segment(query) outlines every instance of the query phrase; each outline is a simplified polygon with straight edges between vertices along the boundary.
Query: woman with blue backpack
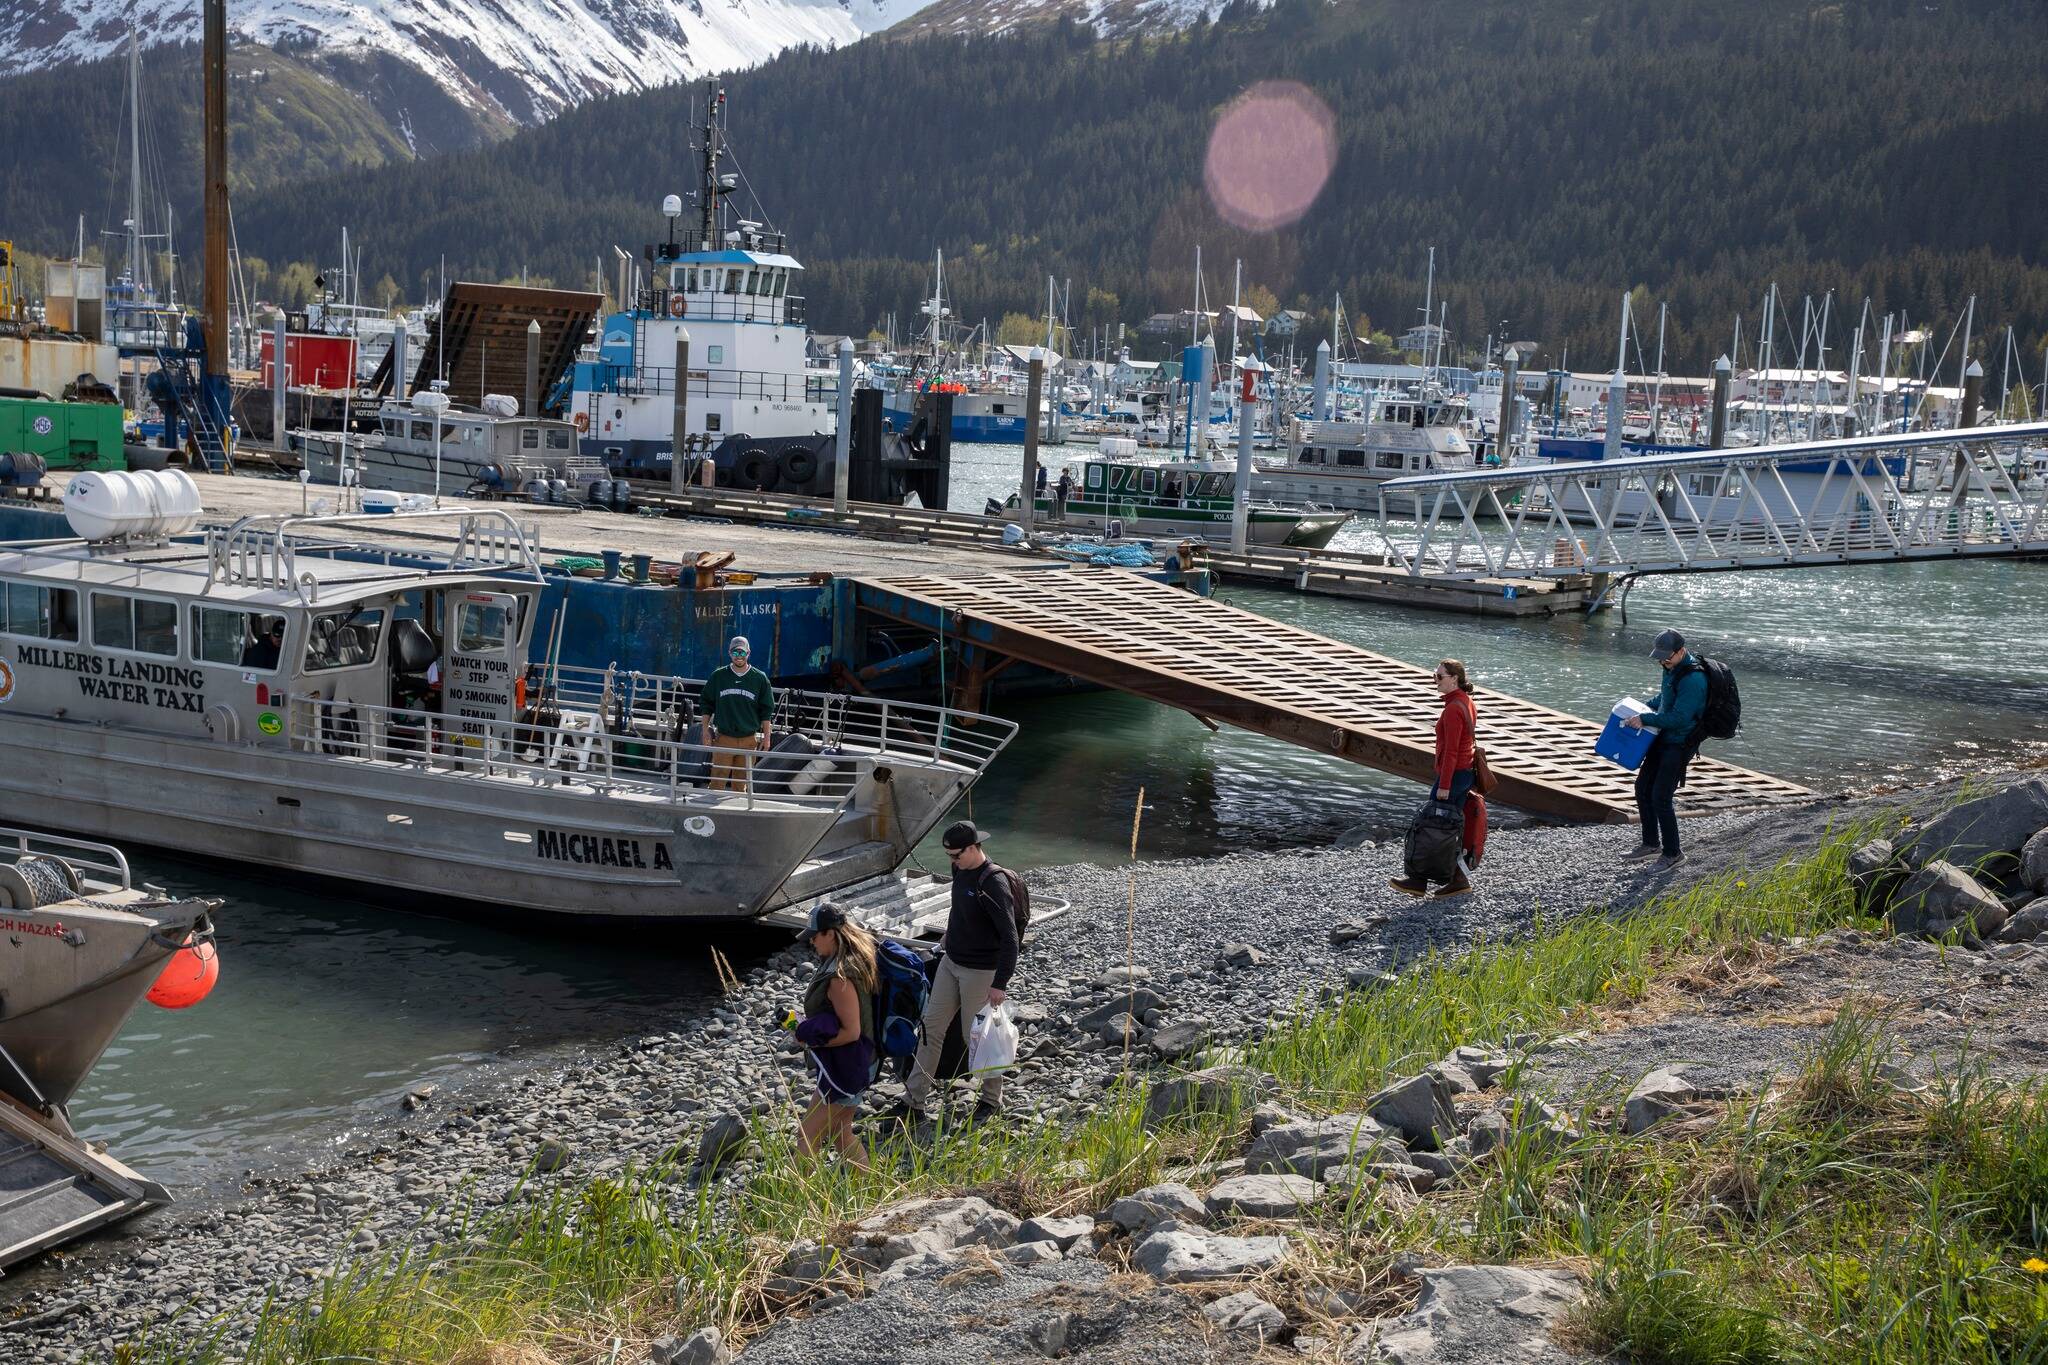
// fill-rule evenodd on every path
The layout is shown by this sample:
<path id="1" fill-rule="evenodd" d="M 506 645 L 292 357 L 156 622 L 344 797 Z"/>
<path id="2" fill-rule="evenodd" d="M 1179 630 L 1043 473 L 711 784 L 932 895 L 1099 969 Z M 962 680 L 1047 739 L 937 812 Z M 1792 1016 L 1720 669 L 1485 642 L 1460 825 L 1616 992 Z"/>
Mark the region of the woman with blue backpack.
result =
<path id="1" fill-rule="evenodd" d="M 808 1155 L 835 1148 L 856 1168 L 867 1169 L 867 1152 L 852 1127 L 861 1099 L 876 1074 L 876 993 L 878 984 L 877 947 L 874 936 L 830 902 L 822 902 L 814 907 L 799 939 L 809 945 L 820 961 L 805 993 L 802 1017 L 793 1023 L 796 1038 L 807 1047 L 817 1079 L 816 1096 L 802 1118 L 799 1131 L 799 1148 Z"/>

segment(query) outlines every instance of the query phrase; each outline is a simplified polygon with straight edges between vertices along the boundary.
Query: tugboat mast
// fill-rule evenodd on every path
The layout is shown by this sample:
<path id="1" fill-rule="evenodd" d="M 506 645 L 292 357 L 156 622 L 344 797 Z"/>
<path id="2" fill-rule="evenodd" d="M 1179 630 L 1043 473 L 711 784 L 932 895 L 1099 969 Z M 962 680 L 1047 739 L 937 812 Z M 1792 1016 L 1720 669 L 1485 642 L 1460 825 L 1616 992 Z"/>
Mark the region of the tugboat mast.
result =
<path id="1" fill-rule="evenodd" d="M 703 180 L 700 196 L 702 215 L 699 251 L 713 251 L 718 249 L 718 203 L 723 186 L 719 166 L 723 153 L 719 118 L 725 101 L 725 91 L 715 81 L 708 84 L 707 114 L 704 127 Z"/>

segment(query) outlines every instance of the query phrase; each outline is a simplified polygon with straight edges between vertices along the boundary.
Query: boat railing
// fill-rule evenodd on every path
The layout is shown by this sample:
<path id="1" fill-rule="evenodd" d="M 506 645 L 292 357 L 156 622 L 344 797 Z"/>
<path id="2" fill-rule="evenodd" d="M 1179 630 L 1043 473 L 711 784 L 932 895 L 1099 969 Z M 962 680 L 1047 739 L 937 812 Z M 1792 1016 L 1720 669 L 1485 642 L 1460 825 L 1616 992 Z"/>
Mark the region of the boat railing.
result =
<path id="1" fill-rule="evenodd" d="M 690 393 L 694 397 L 791 403 L 796 402 L 828 403 L 836 400 L 836 377 L 797 372 L 691 368 Z M 634 396 L 674 394 L 676 369 L 672 366 L 627 366 L 600 364 L 596 380 L 598 390 Z"/>
<path id="2" fill-rule="evenodd" d="M 294 697 L 289 705 L 286 735 L 293 750 L 378 763 L 450 780 L 511 780 L 539 788 L 565 789 L 669 803 L 738 804 L 747 809 L 835 809 L 848 803 L 875 765 L 872 756 L 857 753 L 791 755 L 680 742 L 643 725 L 588 710 L 563 707 L 526 719 L 479 718 L 313 697 Z"/>
<path id="3" fill-rule="evenodd" d="M 828 749 L 871 755 L 879 759 L 950 765 L 978 774 L 988 766 L 1016 733 L 1016 723 L 986 715 L 902 700 L 777 688 L 777 708 L 770 725 L 780 733 L 802 732 Z M 639 725 L 672 727 L 700 716 L 703 681 L 628 670 L 559 666 L 543 677 L 564 702 L 597 710 L 609 718 L 623 717 Z"/>
<path id="4" fill-rule="evenodd" d="M 128 890 L 132 884 L 130 867 L 124 854 L 112 845 L 0 826 L 0 863 L 11 864 L 30 857 L 53 857 L 71 865 L 85 876 L 98 883 Z"/>
<path id="5" fill-rule="evenodd" d="M 298 568 L 298 551 L 328 552 L 335 548 L 331 540 L 309 538 L 312 532 L 347 527 L 372 527 L 396 532 L 424 521 L 456 519 L 458 526 L 454 545 L 447 555 L 448 569 L 514 573 L 540 579 L 543 574 L 529 534 L 506 510 L 465 508 L 401 513 L 312 516 L 269 514 L 246 516 L 229 526 L 208 529 L 205 542 L 209 583 L 294 591 L 308 606 L 316 603 L 319 584 L 317 575 Z"/>

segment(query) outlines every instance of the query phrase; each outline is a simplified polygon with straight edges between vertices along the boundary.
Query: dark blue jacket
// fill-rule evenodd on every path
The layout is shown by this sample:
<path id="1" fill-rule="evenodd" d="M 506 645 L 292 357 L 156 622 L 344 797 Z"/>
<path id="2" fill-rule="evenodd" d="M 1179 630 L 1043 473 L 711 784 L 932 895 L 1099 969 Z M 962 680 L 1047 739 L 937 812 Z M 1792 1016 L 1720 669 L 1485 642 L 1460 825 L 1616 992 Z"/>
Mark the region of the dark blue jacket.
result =
<path id="1" fill-rule="evenodd" d="M 1656 707 L 1639 718 L 1643 726 L 1658 731 L 1662 743 L 1678 746 L 1686 744 L 1700 725 L 1706 704 L 1708 688 L 1706 671 L 1689 654 L 1685 660 L 1673 668 L 1665 670 Z"/>

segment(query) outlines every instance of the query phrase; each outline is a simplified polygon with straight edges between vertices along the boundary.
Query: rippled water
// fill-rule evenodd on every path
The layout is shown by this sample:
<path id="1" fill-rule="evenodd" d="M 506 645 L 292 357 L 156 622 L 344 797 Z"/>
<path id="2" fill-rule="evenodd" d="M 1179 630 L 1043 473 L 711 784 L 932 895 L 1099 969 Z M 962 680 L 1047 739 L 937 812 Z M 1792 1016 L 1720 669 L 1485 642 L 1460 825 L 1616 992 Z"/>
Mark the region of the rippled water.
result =
<path id="1" fill-rule="evenodd" d="M 139 1167 L 175 1185 L 233 1185 L 244 1168 L 299 1161 L 319 1147 L 345 1145 L 384 1121 L 399 1092 L 421 1078 L 455 1079 L 503 1052 L 658 1028 L 705 1007 L 711 982 L 705 947 L 687 941 L 622 943 L 614 930 L 535 934 L 367 906 L 346 895 L 143 856 L 140 875 L 184 890 L 224 896 L 222 984 L 202 1007 L 177 1015 L 144 1006 L 75 1106 L 85 1128 Z M 1965 771 L 1995 756 L 2048 749 L 2048 674 L 2034 654 L 2048 565 L 1988 561 L 1645 580 L 1629 596 L 1629 618 L 1486 621 L 1243 588 L 1220 594 L 1235 604 L 1418 664 L 1460 656 L 1480 683 L 1593 718 L 1622 695 L 1654 689 L 1658 670 L 1645 656 L 1651 635 L 1670 624 L 1738 669 L 1745 703 L 1744 734 L 1716 755 L 1827 789 Z M 1211 732 L 1190 716 L 1113 693 L 1009 703 L 1024 731 L 971 798 L 973 817 L 996 832 L 996 856 L 1021 866 L 1127 857 L 1134 798 L 1146 789 L 1140 857 L 1182 857 L 1320 841 L 1360 823 L 1393 829 L 1413 806 L 1413 785 L 1237 731 Z M 955 505 L 966 510 L 1016 484 L 1019 449 L 956 448 Z M 928 868 L 945 862 L 930 845 L 919 854 Z M 755 935 L 726 947 L 756 951 Z"/>

